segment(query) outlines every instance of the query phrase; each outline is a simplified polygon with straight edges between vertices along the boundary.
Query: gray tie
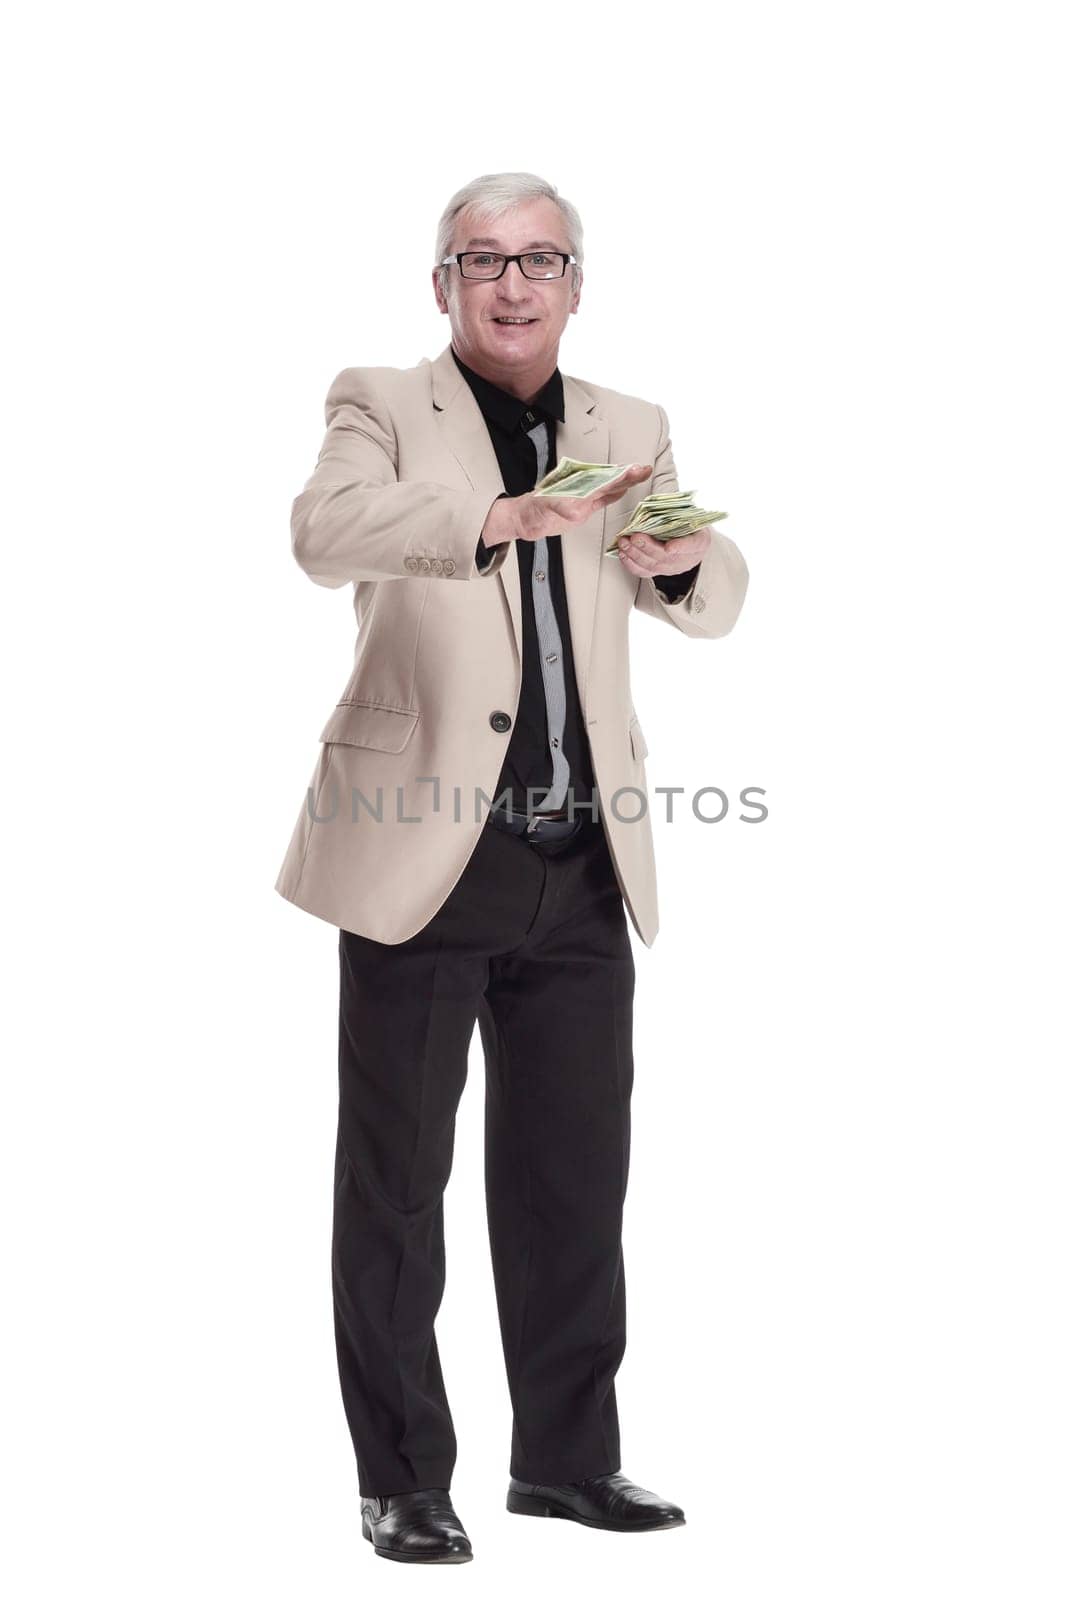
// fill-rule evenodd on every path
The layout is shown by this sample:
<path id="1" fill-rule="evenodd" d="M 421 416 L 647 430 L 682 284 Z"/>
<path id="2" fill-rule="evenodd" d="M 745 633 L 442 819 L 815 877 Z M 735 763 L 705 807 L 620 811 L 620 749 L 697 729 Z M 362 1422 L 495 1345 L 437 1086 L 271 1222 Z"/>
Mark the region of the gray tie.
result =
<path id="1" fill-rule="evenodd" d="M 545 799 L 531 809 L 536 811 L 561 809 L 565 805 L 570 769 L 562 747 L 566 710 L 566 696 L 560 635 L 550 591 L 547 545 L 543 537 L 533 542 L 532 571 L 532 597 L 545 694 L 549 749 L 552 761 L 552 787 Z M 537 451 L 537 482 L 543 476 L 547 468 L 549 450 L 546 423 L 540 422 L 528 431 Z"/>

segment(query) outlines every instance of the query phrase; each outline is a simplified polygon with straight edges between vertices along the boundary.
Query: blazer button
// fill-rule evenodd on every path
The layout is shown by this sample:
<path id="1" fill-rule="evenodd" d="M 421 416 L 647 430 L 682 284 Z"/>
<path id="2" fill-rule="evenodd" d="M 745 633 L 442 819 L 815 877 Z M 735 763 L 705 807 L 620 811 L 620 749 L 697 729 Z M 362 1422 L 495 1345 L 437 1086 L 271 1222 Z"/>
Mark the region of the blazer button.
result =
<path id="1" fill-rule="evenodd" d="M 427 573 L 431 571 L 431 563 L 429 558 L 421 558 L 419 564 L 420 572 Z"/>
<path id="2" fill-rule="evenodd" d="M 439 559 L 435 558 L 432 562 L 432 569 L 434 573 L 441 573 L 443 570 L 443 562 Z"/>
<path id="3" fill-rule="evenodd" d="M 495 731 L 502 732 L 507 731 L 511 726 L 512 720 L 510 715 L 501 710 L 496 710 L 490 714 L 490 724 Z"/>
<path id="4" fill-rule="evenodd" d="M 447 575 L 452 575 L 455 571 L 456 565 L 453 559 L 446 559 L 443 564 L 444 570 Z"/>
<path id="5" fill-rule="evenodd" d="M 411 572 L 418 572 L 419 568 L 418 557 L 410 556 L 404 559 L 404 565 L 407 570 Z"/>
<path id="6" fill-rule="evenodd" d="M 703 596 L 698 595 L 693 598 L 693 609 L 698 612 L 702 611 L 705 607 L 705 601 Z"/>

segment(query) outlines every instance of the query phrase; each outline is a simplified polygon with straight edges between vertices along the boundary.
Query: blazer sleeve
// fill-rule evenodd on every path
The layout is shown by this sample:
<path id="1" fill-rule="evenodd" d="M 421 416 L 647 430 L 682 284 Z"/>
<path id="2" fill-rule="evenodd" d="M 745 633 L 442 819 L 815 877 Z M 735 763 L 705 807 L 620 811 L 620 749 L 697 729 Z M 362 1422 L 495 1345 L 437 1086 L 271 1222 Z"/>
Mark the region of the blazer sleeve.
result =
<path id="1" fill-rule="evenodd" d="M 640 578 L 634 602 L 636 609 L 671 624 L 687 636 L 698 638 L 716 638 L 727 634 L 734 626 L 743 604 L 749 581 L 748 567 L 736 544 L 719 530 L 716 524 L 708 528 L 712 541 L 696 569 L 692 584 L 682 598 L 669 599 L 658 590 L 654 578 Z M 664 409 L 657 405 L 660 427 L 652 476 L 647 493 L 664 493 L 678 491 L 679 483 L 672 452 L 668 420 Z"/>
<path id="2" fill-rule="evenodd" d="M 428 481 L 398 481 L 398 440 L 375 369 L 347 368 L 333 380 L 325 401 L 326 433 L 314 471 L 294 501 L 291 516 L 292 553 L 300 567 L 314 582 L 334 589 L 350 582 L 396 579 L 412 576 L 467 580 L 494 575 L 507 556 L 508 542 L 490 548 L 491 559 L 480 567 L 475 559 L 486 518 L 500 491 L 466 491 Z"/>

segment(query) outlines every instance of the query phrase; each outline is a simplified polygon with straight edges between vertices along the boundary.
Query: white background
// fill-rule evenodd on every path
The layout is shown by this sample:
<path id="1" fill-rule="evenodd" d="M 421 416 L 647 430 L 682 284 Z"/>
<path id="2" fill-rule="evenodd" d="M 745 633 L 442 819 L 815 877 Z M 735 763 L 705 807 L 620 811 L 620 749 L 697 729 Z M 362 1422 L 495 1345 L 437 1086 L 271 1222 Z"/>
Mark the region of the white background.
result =
<path id="1" fill-rule="evenodd" d="M 483 171 L 535 170 L 578 205 L 587 230 L 584 298 L 560 348 L 562 370 L 664 405 L 683 483 L 723 510 L 752 571 L 746 610 L 726 640 L 694 642 L 635 612 L 632 679 L 654 783 L 767 789 L 767 823 L 656 821 L 662 933 L 638 959 L 633 1155 L 625 1225 L 630 1344 L 618 1379 L 625 1473 L 684 1505 L 687 1528 L 633 1541 L 504 1512 L 510 1427 L 480 1188 L 483 1072 L 476 1034 L 446 1204 L 449 1279 L 437 1332 L 460 1443 L 452 1497 L 475 1545 L 464 1591 L 525 1596 L 618 1585 L 737 1600 L 1063 1596 L 1064 1393 L 1062 978 L 1063 286 L 1062 58 L 1046 6 L 676 5 L 656 7 L 236 5 L 54 7 L 12 25 L 4 76 L 8 195 L 4 620 L 10 1020 L 4 1095 L 6 1557 L 17 1595 L 316 1596 L 395 1592 L 407 1580 L 360 1538 L 355 1468 L 336 1384 L 328 1243 L 336 1101 L 336 931 L 281 900 L 272 887 L 354 640 L 350 593 L 309 585 L 289 554 L 288 510 L 316 461 L 326 387 L 344 365 L 412 365 L 448 342 L 429 284 L 436 221 L 452 192 Z"/>

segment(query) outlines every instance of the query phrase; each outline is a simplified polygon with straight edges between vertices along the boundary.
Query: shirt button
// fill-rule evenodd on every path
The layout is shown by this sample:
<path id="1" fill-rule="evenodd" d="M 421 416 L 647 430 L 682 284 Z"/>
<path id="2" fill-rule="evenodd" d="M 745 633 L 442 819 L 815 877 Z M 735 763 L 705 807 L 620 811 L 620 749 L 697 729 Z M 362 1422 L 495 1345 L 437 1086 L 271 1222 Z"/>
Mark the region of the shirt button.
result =
<path id="1" fill-rule="evenodd" d="M 547 662 L 552 663 L 556 662 L 558 660 L 558 656 L 555 652 L 546 657 Z"/>
<path id="2" fill-rule="evenodd" d="M 496 731 L 501 732 L 507 731 L 511 726 L 512 719 L 509 714 L 501 710 L 495 710 L 491 714 L 489 719 L 491 727 Z"/>
<path id="3" fill-rule="evenodd" d="M 544 570 L 539 570 L 534 572 L 534 577 L 539 580 L 543 580 L 545 578 L 545 574 Z"/>
<path id="4" fill-rule="evenodd" d="M 551 742 L 554 747 L 558 747 L 559 743 L 558 737 L 553 737 Z"/>

